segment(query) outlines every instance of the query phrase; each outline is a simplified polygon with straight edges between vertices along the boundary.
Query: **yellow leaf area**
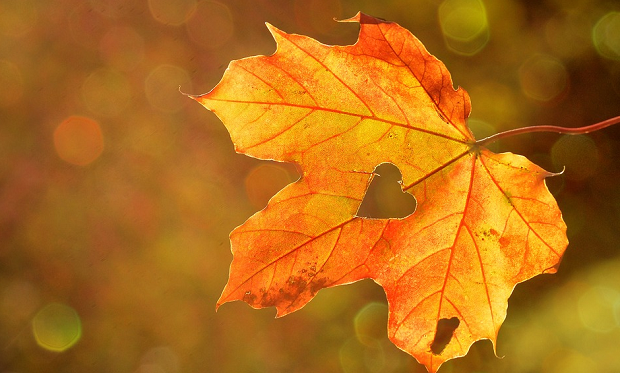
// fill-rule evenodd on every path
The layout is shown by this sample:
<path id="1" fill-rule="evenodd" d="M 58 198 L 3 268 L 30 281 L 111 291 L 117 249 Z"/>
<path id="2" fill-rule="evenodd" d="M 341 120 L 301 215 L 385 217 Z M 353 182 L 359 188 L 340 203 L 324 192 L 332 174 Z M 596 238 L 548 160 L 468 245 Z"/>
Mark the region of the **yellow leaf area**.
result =
<path id="1" fill-rule="evenodd" d="M 470 112 L 469 95 L 462 89 L 455 90 L 449 72 L 411 33 L 396 24 L 359 14 L 346 22 L 360 22 L 359 40 L 351 46 L 326 46 L 306 36 L 288 34 L 268 25 L 278 45 L 275 54 L 232 61 L 221 82 L 211 92 L 194 98 L 218 116 L 229 131 L 238 152 L 259 158 L 298 163 L 304 175 L 275 195 L 264 210 L 258 212 L 230 234 L 233 258 L 228 282 L 217 305 L 239 299 L 256 308 L 276 306 L 278 317 L 302 308 L 322 288 L 371 278 L 384 288 L 389 305 L 388 338 L 434 373 L 447 359 L 465 355 L 475 341 L 488 338 L 495 344 L 499 328 L 506 317 L 507 301 L 516 284 L 541 273 L 554 273 L 567 245 L 566 228 L 556 203 L 543 181 L 550 174 L 521 156 L 508 153 L 495 154 L 477 144 L 465 122 Z M 417 210 L 405 219 L 370 219 L 355 216 L 377 165 L 388 161 L 396 165 L 403 174 L 403 190 L 416 196 Z"/>

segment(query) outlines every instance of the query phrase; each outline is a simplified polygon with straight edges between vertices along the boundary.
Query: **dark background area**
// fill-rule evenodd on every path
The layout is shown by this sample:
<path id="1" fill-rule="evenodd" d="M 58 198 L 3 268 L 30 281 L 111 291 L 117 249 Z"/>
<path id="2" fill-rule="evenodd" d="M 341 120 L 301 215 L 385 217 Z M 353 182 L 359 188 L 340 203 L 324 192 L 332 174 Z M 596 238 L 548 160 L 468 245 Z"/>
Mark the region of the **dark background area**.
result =
<path id="1" fill-rule="evenodd" d="M 214 115 L 180 93 L 202 94 L 217 84 L 230 60 L 274 52 L 276 46 L 263 23 L 268 22 L 287 32 L 309 35 L 326 44 L 351 44 L 357 39 L 358 25 L 332 21 L 350 17 L 360 11 L 398 23 L 416 35 L 451 71 L 454 82 L 469 92 L 472 102 L 470 125 L 479 138 L 517 127 L 548 124 L 575 127 L 588 125 L 620 114 L 620 5 L 617 1 L 415 0 L 374 1 L 322 0 L 54 0 L 4 0 L 0 2 L 0 372 L 241 372 L 425 372 L 424 368 L 387 341 L 385 295 L 371 280 L 321 291 L 304 309 L 277 320 L 273 309 L 253 310 L 242 302 L 226 303 L 216 314 L 214 305 L 227 279 L 231 257 L 228 233 L 259 209 L 282 187 L 298 178 L 295 167 L 236 155 L 226 130 Z M 439 372 L 620 372 L 620 126 L 583 136 L 565 136 L 543 133 L 522 135 L 493 144 L 492 150 L 521 153 L 550 171 L 566 171 L 548 181 L 568 225 L 569 246 L 558 274 L 538 277 L 516 287 L 497 343 L 497 359 L 488 340 L 475 343 L 467 357 L 447 362 Z M 369 199 L 386 199 L 385 192 L 376 187 Z"/>

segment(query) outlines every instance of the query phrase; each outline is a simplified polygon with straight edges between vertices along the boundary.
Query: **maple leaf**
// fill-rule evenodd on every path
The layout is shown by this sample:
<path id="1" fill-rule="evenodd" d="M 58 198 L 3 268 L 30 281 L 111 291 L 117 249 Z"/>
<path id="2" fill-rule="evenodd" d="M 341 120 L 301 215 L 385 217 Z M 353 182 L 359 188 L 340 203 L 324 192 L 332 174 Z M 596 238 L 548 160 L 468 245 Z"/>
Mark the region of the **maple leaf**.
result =
<path id="1" fill-rule="evenodd" d="M 542 273 L 555 273 L 568 243 L 560 210 L 543 181 L 551 174 L 523 157 L 509 153 L 494 154 L 476 141 L 465 123 L 470 111 L 470 96 L 461 88 L 455 89 L 445 65 L 427 52 L 421 42 L 401 26 L 360 13 L 344 22 L 360 22 L 359 40 L 352 46 L 327 46 L 305 36 L 287 34 L 268 24 L 278 47 L 272 56 L 257 56 L 231 62 L 220 83 L 210 93 L 192 97 L 217 115 L 227 128 L 237 151 L 258 158 L 298 163 L 303 176 L 277 193 L 264 208 L 230 233 L 233 256 L 229 279 L 217 305 L 239 299 L 256 308 L 276 306 L 278 317 L 302 308 L 320 289 L 370 278 L 384 288 L 389 306 L 388 337 L 434 373 L 445 360 L 465 355 L 475 340 L 490 339 L 495 347 L 498 331 L 507 314 L 507 301 L 516 284 Z M 417 211 L 403 219 L 370 219 L 356 216 L 377 164 L 391 162 L 402 171 L 402 188 L 417 199 Z"/>

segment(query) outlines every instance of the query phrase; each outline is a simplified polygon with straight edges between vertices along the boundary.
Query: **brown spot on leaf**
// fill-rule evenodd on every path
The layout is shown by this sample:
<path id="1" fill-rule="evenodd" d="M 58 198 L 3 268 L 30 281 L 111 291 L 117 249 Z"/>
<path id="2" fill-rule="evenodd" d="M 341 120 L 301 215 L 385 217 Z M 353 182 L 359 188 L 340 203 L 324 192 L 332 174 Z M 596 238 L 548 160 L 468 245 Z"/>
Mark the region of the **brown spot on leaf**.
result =
<path id="1" fill-rule="evenodd" d="M 255 294 L 251 293 L 251 291 L 246 291 L 243 297 L 243 301 L 251 305 L 252 305 L 256 303 L 256 298 L 257 298 Z"/>
<path id="2" fill-rule="evenodd" d="M 312 297 L 321 289 L 325 287 L 329 280 L 324 278 L 314 281 L 301 276 L 290 276 L 286 282 L 282 287 L 269 291 L 264 292 L 259 302 L 254 294 L 245 293 L 243 300 L 252 305 L 259 303 L 261 307 L 270 307 L 282 305 L 288 307 L 301 301 L 306 304 L 308 296 Z"/>
<path id="3" fill-rule="evenodd" d="M 445 348 L 451 340 L 455 330 L 460 325 L 460 321 L 457 317 L 453 317 L 449 319 L 443 318 L 438 320 L 435 337 L 430 347 L 431 351 L 434 355 L 438 355 L 442 353 Z"/>

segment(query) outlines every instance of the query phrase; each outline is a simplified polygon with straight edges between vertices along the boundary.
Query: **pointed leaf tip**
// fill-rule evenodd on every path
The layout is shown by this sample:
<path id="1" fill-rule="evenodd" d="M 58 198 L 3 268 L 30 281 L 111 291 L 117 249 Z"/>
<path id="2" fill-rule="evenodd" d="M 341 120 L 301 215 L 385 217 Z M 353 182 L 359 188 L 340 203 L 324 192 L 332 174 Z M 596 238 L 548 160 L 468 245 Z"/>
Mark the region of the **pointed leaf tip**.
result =
<path id="1" fill-rule="evenodd" d="M 361 24 L 377 24 L 384 23 L 388 24 L 393 22 L 385 20 L 381 18 L 370 16 L 360 11 L 355 15 L 347 19 L 339 20 L 336 21 L 341 22 L 357 22 Z"/>
<path id="2" fill-rule="evenodd" d="M 269 31 L 277 42 L 278 38 L 279 37 L 280 37 L 287 34 L 287 33 L 281 30 L 275 26 L 268 22 L 265 22 L 265 24 Z"/>

